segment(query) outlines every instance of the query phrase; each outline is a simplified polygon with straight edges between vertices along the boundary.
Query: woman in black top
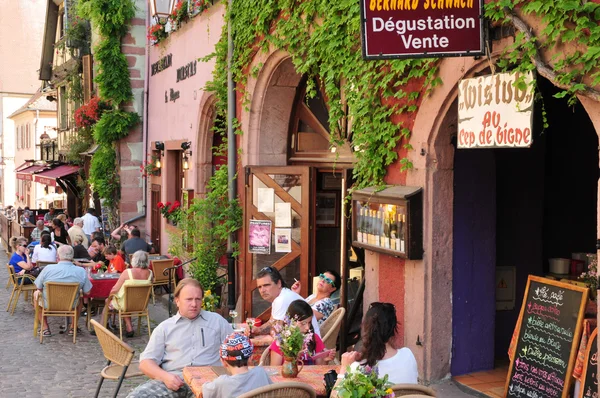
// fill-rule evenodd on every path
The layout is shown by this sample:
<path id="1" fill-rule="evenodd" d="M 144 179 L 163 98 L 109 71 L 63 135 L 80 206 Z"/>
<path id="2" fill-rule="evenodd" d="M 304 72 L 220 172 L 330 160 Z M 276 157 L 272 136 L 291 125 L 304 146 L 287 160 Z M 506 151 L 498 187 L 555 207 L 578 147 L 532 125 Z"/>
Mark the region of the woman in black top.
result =
<path id="1" fill-rule="evenodd" d="M 66 230 L 62 221 L 58 218 L 54 218 L 52 222 L 51 228 L 52 232 L 52 240 L 59 246 L 62 244 L 71 244 L 70 238 Z"/>

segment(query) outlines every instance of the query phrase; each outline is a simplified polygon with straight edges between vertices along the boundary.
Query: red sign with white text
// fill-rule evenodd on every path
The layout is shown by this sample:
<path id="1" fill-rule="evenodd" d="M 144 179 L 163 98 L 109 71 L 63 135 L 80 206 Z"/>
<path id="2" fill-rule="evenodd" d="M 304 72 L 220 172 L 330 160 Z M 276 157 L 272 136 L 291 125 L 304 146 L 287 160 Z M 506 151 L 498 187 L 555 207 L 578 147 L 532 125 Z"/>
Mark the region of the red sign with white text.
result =
<path id="1" fill-rule="evenodd" d="M 363 43 L 363 58 L 369 59 L 468 56 L 484 55 L 483 14 L 483 1 L 471 0 L 361 0 L 361 8 Z"/>

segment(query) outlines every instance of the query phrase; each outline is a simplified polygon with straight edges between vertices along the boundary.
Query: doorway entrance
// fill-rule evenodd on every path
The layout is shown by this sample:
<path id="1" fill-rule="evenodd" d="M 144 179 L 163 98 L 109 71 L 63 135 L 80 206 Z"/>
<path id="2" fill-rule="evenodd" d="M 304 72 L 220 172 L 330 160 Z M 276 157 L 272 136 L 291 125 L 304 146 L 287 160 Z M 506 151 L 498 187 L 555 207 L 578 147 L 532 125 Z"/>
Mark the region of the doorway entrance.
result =
<path id="1" fill-rule="evenodd" d="M 587 113 L 581 105 L 569 106 L 566 100 L 553 97 L 559 91 L 548 81 L 540 77 L 538 81 L 538 89 L 542 95 L 549 126 L 542 130 L 542 107 L 538 102 L 534 111 L 533 144 L 529 149 L 500 149 L 456 150 L 454 160 L 453 321 L 451 374 L 455 376 L 492 369 L 508 361 L 507 352 L 520 309 L 528 275 L 546 276 L 550 275 L 549 258 L 571 258 L 573 253 L 594 253 L 596 242 L 598 172 L 598 137 Z M 496 298 L 498 289 L 510 289 L 515 299 L 512 305 L 499 305 Z M 506 272 L 514 274 L 514 281 L 503 279 Z M 484 381 L 475 379 L 470 381 L 483 387 Z"/>

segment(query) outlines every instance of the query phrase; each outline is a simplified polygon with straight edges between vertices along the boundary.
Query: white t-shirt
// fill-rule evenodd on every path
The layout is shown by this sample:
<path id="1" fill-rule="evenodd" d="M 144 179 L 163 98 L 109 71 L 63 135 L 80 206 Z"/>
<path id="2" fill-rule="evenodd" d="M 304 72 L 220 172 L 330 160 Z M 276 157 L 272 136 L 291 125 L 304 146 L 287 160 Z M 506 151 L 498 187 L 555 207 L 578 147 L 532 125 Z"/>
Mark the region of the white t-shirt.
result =
<path id="1" fill-rule="evenodd" d="M 94 232 L 101 227 L 100 223 L 97 217 L 89 213 L 86 213 L 82 218 L 84 222 L 83 230 L 85 234 L 90 235 Z"/>
<path id="2" fill-rule="evenodd" d="M 272 318 L 276 320 L 284 320 L 288 308 L 291 302 L 298 300 L 304 300 L 300 295 L 292 291 L 288 288 L 283 288 L 280 293 L 278 297 L 273 301 L 272 306 Z M 320 336 L 320 331 L 319 327 L 318 322 L 313 315 L 312 321 L 312 325 L 315 333 Z"/>
<path id="3" fill-rule="evenodd" d="M 377 365 L 379 377 L 382 377 L 387 374 L 389 382 L 393 384 L 418 384 L 418 372 L 416 359 L 410 349 L 405 346 L 397 351 L 396 355 L 387 359 L 378 361 Z M 355 370 L 359 366 L 359 362 L 354 362 L 351 366 L 351 370 Z"/>
<path id="4" fill-rule="evenodd" d="M 57 261 L 57 251 L 53 244 L 47 248 L 43 248 L 40 243 L 34 247 L 34 251 L 32 257 L 32 262 L 37 263 L 37 261 L 40 261 L 56 263 Z"/>

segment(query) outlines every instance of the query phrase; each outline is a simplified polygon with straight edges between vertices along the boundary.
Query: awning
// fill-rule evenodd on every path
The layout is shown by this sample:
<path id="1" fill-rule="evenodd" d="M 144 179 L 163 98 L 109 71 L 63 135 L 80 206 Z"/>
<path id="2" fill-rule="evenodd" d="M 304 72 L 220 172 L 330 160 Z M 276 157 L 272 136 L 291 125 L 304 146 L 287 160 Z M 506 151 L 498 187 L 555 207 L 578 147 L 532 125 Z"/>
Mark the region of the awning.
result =
<path id="1" fill-rule="evenodd" d="M 31 164 L 31 162 L 25 162 L 19 166 L 14 170 L 17 172 L 18 172 L 30 166 Z"/>
<path id="2" fill-rule="evenodd" d="M 79 171 L 79 166 L 67 165 L 61 165 L 61 166 L 35 174 L 34 179 L 36 182 L 51 186 L 56 186 L 56 180 L 76 173 Z"/>
<path id="3" fill-rule="evenodd" d="M 33 181 L 33 173 L 39 172 L 40 171 L 49 166 L 45 165 L 33 165 L 20 170 L 16 172 L 16 175 L 17 179 L 29 181 Z"/>

